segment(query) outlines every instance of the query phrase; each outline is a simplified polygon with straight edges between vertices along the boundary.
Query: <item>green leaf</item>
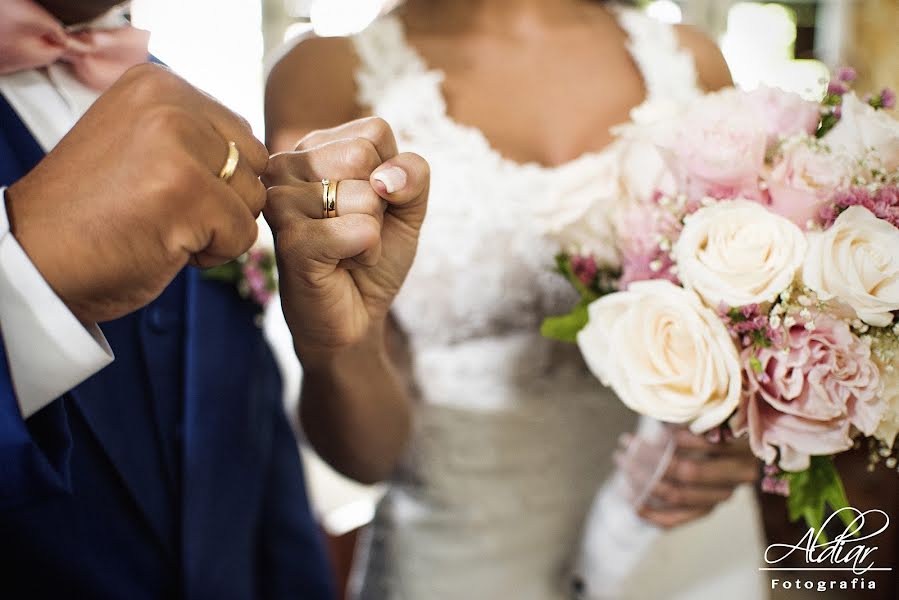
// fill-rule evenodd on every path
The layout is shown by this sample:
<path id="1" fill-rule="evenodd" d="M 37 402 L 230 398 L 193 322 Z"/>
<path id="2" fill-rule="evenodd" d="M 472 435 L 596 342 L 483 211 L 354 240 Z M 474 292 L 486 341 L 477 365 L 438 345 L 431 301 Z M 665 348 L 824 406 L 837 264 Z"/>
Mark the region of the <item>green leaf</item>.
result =
<path id="1" fill-rule="evenodd" d="M 567 278 L 571 275 L 570 256 L 566 253 L 558 253 L 555 257 L 556 270 L 561 274 Z"/>
<path id="2" fill-rule="evenodd" d="M 795 522 L 802 518 L 810 528 L 814 528 L 819 538 L 826 542 L 828 538 L 822 529 L 828 505 L 832 511 L 839 511 L 850 506 L 842 481 L 830 457 L 812 456 L 810 467 L 806 471 L 784 473 L 784 478 L 789 482 L 790 495 L 786 501 L 790 520 Z M 847 527 L 852 527 L 854 518 L 850 511 L 841 511 L 838 515 Z M 856 530 L 853 535 L 858 536 L 860 531 Z"/>
<path id="3" fill-rule="evenodd" d="M 588 316 L 587 307 L 589 303 L 587 300 L 583 300 L 569 313 L 564 315 L 549 317 L 544 320 L 541 329 L 541 333 L 544 337 L 570 343 L 576 342 L 577 333 L 588 323 Z"/>
<path id="4" fill-rule="evenodd" d="M 566 279 L 577 291 L 583 301 L 591 302 L 599 297 L 599 294 L 589 287 L 584 285 L 574 272 L 571 263 L 571 257 L 567 254 L 561 253 L 556 255 L 555 259 L 556 265 L 556 271 L 563 275 Z"/>
<path id="5" fill-rule="evenodd" d="M 730 319 L 735 322 L 743 322 L 747 320 L 740 308 L 730 308 L 727 314 Z"/>
<path id="6" fill-rule="evenodd" d="M 818 128 L 815 135 L 819 139 L 823 137 L 836 125 L 839 120 L 834 114 L 829 113 L 824 115 Z"/>
<path id="7" fill-rule="evenodd" d="M 751 332 L 752 339 L 755 346 L 763 348 L 767 348 L 771 346 L 772 342 L 768 337 L 766 332 L 762 330 L 756 330 Z M 760 370 L 756 372 L 761 372 Z M 758 365 L 761 366 L 761 363 Z"/>
<path id="8" fill-rule="evenodd" d="M 218 266 L 207 269 L 202 272 L 202 276 L 207 279 L 229 283 L 237 283 L 242 277 L 242 266 L 238 261 L 234 260 Z"/>

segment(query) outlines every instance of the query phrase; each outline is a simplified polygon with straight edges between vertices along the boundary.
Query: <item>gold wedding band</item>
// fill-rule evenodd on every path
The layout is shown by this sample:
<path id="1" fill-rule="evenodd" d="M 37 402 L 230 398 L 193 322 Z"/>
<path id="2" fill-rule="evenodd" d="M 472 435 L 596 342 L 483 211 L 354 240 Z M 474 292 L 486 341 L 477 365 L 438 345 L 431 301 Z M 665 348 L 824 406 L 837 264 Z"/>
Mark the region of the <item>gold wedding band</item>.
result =
<path id="1" fill-rule="evenodd" d="M 219 174 L 219 178 L 227 182 L 231 179 L 235 172 L 238 164 L 240 155 L 235 142 L 230 140 L 228 143 L 228 154 L 225 162 Z"/>
<path id="2" fill-rule="evenodd" d="M 336 207 L 337 201 L 337 189 L 339 185 L 339 182 L 332 182 L 328 179 L 324 179 L 320 182 L 322 183 L 322 218 L 332 218 L 337 216 L 337 211 Z"/>

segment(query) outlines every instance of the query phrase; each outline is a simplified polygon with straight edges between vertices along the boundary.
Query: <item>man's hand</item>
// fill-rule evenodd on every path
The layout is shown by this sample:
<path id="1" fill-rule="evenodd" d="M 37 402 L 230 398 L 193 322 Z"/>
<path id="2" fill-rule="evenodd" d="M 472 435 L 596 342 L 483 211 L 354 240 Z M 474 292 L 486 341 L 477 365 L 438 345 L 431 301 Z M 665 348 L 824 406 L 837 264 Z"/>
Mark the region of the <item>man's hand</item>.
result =
<path id="1" fill-rule="evenodd" d="M 684 429 L 678 429 L 673 433 L 676 444 L 675 453 L 663 477 L 653 488 L 647 501 L 639 511 L 640 516 L 662 527 L 669 528 L 685 524 L 708 514 L 720 503 L 730 498 L 737 487 L 743 484 L 756 482 L 760 474 L 759 461 L 753 456 L 745 439 L 729 440 L 713 443 Z M 622 435 L 620 453 L 616 456 L 620 467 L 625 469 L 633 481 L 649 481 L 656 466 L 652 461 L 630 460 L 627 465 L 622 464 L 620 457 L 634 438 Z"/>
<path id="2" fill-rule="evenodd" d="M 299 143 L 296 151 L 273 155 L 263 179 L 269 187 L 265 216 L 275 233 L 282 301 L 299 357 L 307 370 L 327 366 L 348 350 L 371 341 L 373 352 L 379 352 L 383 342 L 383 329 L 388 310 L 414 259 L 420 227 L 425 214 L 429 184 L 428 163 L 415 154 L 397 154 L 396 141 L 388 125 L 382 119 L 368 118 L 326 131 L 313 132 Z M 337 217 L 322 219 L 322 183 L 323 178 L 338 182 Z"/>
<path id="3" fill-rule="evenodd" d="M 265 189 L 257 177 L 266 170 L 268 154 L 244 120 L 160 66 L 144 65 L 131 69 L 97 101 L 64 139 L 27 175 L 7 190 L 7 206 L 12 232 L 41 274 L 77 317 L 86 322 L 102 322 L 127 314 L 152 301 L 187 263 L 207 268 L 241 255 L 256 240 L 256 219 L 266 200 Z M 217 177 L 227 158 L 229 140 L 235 142 L 240 153 L 238 168 L 228 183 Z"/>

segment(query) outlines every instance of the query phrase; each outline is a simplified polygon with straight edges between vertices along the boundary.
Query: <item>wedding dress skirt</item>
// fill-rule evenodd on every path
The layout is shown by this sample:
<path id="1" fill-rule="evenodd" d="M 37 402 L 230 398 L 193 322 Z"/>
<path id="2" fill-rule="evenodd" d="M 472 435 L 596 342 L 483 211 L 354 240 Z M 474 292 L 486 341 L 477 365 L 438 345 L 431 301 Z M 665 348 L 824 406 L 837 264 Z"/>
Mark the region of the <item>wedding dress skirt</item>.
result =
<path id="1" fill-rule="evenodd" d="M 360 597 L 365 600 L 472 599 L 549 600 L 573 598 L 571 571 L 581 543 L 587 512 L 603 481 L 613 472 L 611 458 L 619 432 L 632 431 L 637 420 L 612 394 L 603 391 L 578 368 L 576 352 L 559 352 L 547 342 L 526 334 L 462 344 L 452 349 L 420 353 L 416 372 L 428 378 L 427 389 L 446 396 L 419 409 L 412 445 L 378 509 L 365 552 L 360 558 Z M 765 598 L 757 567 L 762 553 L 757 511 L 751 489 L 743 489 L 708 518 L 669 532 L 660 532 L 623 585 L 620 600 L 704 600 Z M 592 548 L 594 554 L 616 563 L 627 547 Z M 616 523 L 635 518 L 624 506 L 617 506 L 609 518 Z"/>
<path id="2" fill-rule="evenodd" d="M 495 151 L 481 132 L 450 119 L 441 92 L 442 73 L 430 69 L 406 41 L 400 20 L 387 16 L 353 39 L 360 64 L 356 75 L 360 103 L 392 123 L 401 149 L 426 155 L 432 167 L 431 197 L 416 260 L 395 305 L 396 318 L 411 342 L 417 400 L 412 440 L 381 504 L 355 567 L 355 594 L 364 600 L 552 600 L 572 597 L 572 574 L 590 507 L 613 468 L 612 457 L 619 434 L 635 429 L 636 417 L 588 373 L 575 347 L 539 337 L 542 317 L 567 311 L 576 299 L 563 279 L 551 271 L 555 249 L 534 225 L 545 211 L 563 211 L 567 201 L 617 199 L 619 161 L 616 145 L 554 168 L 512 162 Z M 766 596 L 758 568 L 762 555 L 759 519 L 752 492 L 744 489 L 705 520 L 659 535 L 625 587 L 634 600 L 720 598 L 754 600 Z M 666 102 L 692 99 L 698 92 L 692 56 L 678 48 L 673 30 L 635 11 L 622 9 L 617 13 L 631 40 L 630 50 L 646 81 L 648 99 L 633 115 L 649 114 Z M 591 549 L 614 561 L 618 547 Z M 599 56 L 596 77 L 602 76 Z"/>

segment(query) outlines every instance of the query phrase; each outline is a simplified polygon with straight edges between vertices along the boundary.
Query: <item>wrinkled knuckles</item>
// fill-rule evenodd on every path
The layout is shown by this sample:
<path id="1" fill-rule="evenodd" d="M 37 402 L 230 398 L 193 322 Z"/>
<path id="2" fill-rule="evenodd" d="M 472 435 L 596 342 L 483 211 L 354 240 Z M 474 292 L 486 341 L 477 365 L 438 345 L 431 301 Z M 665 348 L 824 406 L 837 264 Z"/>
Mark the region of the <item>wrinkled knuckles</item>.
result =
<path id="1" fill-rule="evenodd" d="M 299 140 L 295 146 L 294 151 L 298 152 L 306 150 L 313 140 L 317 138 L 324 133 L 325 130 L 321 129 L 317 129 L 308 133 Z"/>
<path id="2" fill-rule="evenodd" d="M 342 158 L 345 164 L 361 168 L 370 172 L 379 166 L 381 162 L 380 158 L 372 142 L 365 138 L 361 137 L 357 137 L 346 141 L 343 145 L 343 154 Z"/>
<path id="3" fill-rule="evenodd" d="M 183 89 L 184 82 L 167 68 L 157 64 L 145 63 L 131 68 L 124 74 L 120 81 L 127 86 L 128 93 L 132 102 L 137 105 L 154 104 L 163 100 L 168 101 L 172 100 L 173 96 Z"/>
<path id="4" fill-rule="evenodd" d="M 383 142 L 388 142 L 393 140 L 393 132 L 391 126 L 383 118 L 374 116 L 359 120 L 362 127 L 362 136 L 370 140 L 376 145 Z"/>
<path id="5" fill-rule="evenodd" d="M 289 208 L 292 204 L 296 202 L 299 196 L 299 190 L 293 186 L 283 185 L 277 185 L 267 188 L 266 192 L 267 196 L 266 207 L 266 211 L 277 211 Z"/>
<path id="6" fill-rule="evenodd" d="M 168 155 L 158 161 L 154 167 L 154 177 L 150 178 L 144 183 L 145 189 L 163 211 L 174 220 L 179 220 L 176 215 L 190 211 L 190 205 L 184 206 L 184 196 L 185 190 L 196 189 L 197 177 L 202 175 L 194 164 L 190 162 L 179 160 L 179 156 Z M 191 196 L 191 205 L 196 204 L 203 199 L 195 194 Z M 145 210 L 151 207 L 141 207 Z"/>
<path id="7" fill-rule="evenodd" d="M 152 139 L 165 134 L 178 141 L 185 142 L 195 137 L 197 129 L 196 119 L 187 111 L 183 108 L 175 105 L 162 104 L 151 107 L 138 117 L 135 129 L 147 133 Z"/>
<path id="8" fill-rule="evenodd" d="M 289 181 L 294 177 L 294 173 L 302 172 L 301 163 L 307 159 L 299 153 L 295 152 L 283 152 L 271 156 L 268 160 L 268 162 L 265 172 L 262 177 L 262 181 L 269 187 L 281 185 Z"/>

